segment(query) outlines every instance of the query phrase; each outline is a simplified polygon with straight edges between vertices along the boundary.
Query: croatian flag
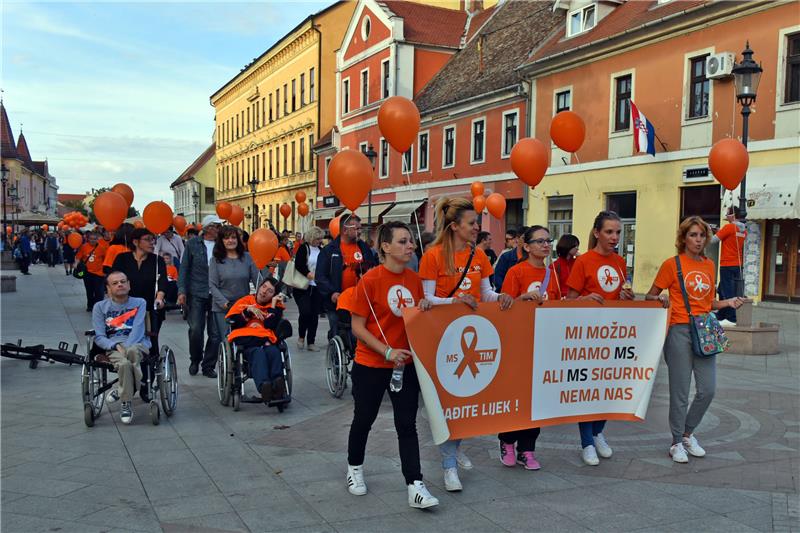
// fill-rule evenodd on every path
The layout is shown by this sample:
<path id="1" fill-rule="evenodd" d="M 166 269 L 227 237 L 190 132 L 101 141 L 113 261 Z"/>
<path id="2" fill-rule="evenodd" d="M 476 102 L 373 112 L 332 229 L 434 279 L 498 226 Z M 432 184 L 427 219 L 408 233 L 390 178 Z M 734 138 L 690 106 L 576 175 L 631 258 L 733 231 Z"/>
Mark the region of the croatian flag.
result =
<path id="1" fill-rule="evenodd" d="M 646 152 L 654 156 L 656 152 L 655 143 L 655 129 L 651 122 L 642 114 L 631 99 L 631 112 L 634 128 L 634 134 L 633 136 L 636 153 Z"/>

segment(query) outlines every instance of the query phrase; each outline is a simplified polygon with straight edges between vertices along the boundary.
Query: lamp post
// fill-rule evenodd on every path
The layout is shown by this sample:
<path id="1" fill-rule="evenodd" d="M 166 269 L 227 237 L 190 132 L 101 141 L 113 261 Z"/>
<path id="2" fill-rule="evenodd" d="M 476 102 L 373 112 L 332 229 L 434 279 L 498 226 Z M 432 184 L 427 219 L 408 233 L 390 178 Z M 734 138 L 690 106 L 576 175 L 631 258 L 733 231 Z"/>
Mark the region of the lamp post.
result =
<path id="1" fill-rule="evenodd" d="M 742 63 L 736 63 L 732 69 L 735 85 L 737 101 L 742 105 L 743 126 L 742 135 L 742 144 L 747 147 L 748 140 L 750 107 L 756 100 L 757 90 L 763 68 L 752 59 L 753 53 L 747 40 L 746 46 L 742 54 Z M 745 219 L 747 214 L 746 185 L 746 175 L 740 185 L 739 207 L 741 219 Z"/>
<path id="2" fill-rule="evenodd" d="M 256 212 L 256 207 L 255 202 L 256 196 L 257 186 L 259 182 L 255 174 L 248 183 L 250 185 L 251 197 L 251 211 L 252 215 L 251 224 L 251 232 L 258 228 L 258 218 Z"/>
<path id="3" fill-rule="evenodd" d="M 7 237 L 6 230 L 7 221 L 6 214 L 6 203 L 7 199 L 6 192 L 6 188 L 8 180 L 9 169 L 3 164 L 0 164 L 0 180 L 2 183 L 2 240 L 5 241 Z"/>
<path id="4" fill-rule="evenodd" d="M 199 217 L 198 208 L 200 195 L 199 194 L 196 187 L 193 188 L 192 196 L 192 200 L 195 213 L 195 223 L 199 222 Z"/>
<path id="5" fill-rule="evenodd" d="M 377 158 L 378 154 L 374 150 L 373 146 L 370 142 L 367 149 L 364 154 L 369 160 L 371 164 L 374 173 L 375 166 L 375 162 Z M 371 219 L 372 195 L 372 189 L 374 188 L 370 185 L 368 200 L 368 234 L 369 236 L 372 228 Z"/>

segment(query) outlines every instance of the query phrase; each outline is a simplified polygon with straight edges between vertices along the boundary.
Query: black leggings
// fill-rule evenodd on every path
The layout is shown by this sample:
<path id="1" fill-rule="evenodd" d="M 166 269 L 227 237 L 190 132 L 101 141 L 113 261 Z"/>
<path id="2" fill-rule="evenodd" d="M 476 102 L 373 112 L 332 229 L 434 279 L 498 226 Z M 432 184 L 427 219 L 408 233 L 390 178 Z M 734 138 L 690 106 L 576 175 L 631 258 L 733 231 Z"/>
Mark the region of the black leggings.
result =
<path id="1" fill-rule="evenodd" d="M 368 435 L 379 411 L 384 393 L 388 389 L 392 372 L 392 368 L 374 368 L 354 363 L 351 374 L 352 380 L 352 393 L 354 400 L 354 415 L 349 434 L 348 449 L 348 464 L 354 466 L 363 465 Z M 416 421 L 418 405 L 419 385 L 413 363 L 405 366 L 402 389 L 399 393 L 389 392 L 393 408 L 395 428 L 397 432 L 402 471 L 407 485 L 422 479 Z"/>
<path id="2" fill-rule="evenodd" d="M 319 316 L 322 309 L 322 299 L 318 287 L 309 285 L 307 289 L 303 290 L 299 289 L 294 289 L 293 293 L 299 310 L 298 329 L 298 336 L 300 340 L 307 339 L 308 344 L 315 344 L 316 335 L 318 326 Z"/>
<path id="3" fill-rule="evenodd" d="M 516 448 L 518 453 L 530 451 L 535 451 L 535 444 L 540 432 L 540 428 L 528 428 L 530 429 L 525 429 L 501 433 L 498 436 L 501 442 L 507 444 L 512 444 L 516 443 Z"/>

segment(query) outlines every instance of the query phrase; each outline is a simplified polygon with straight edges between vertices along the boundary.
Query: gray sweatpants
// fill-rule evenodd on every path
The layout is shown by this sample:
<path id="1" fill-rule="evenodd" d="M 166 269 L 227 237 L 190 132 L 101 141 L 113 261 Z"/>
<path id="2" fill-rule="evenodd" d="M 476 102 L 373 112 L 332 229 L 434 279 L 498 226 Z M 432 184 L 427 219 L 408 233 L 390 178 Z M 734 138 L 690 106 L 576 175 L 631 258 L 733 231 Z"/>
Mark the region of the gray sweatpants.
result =
<path id="1" fill-rule="evenodd" d="M 699 357 L 693 354 L 688 324 L 678 324 L 670 327 L 664 346 L 665 361 L 668 367 L 670 400 L 669 405 L 669 422 L 674 444 L 681 442 L 684 433 L 691 434 L 702 419 L 711 403 L 715 393 L 716 369 L 716 357 Z M 687 410 L 692 374 L 694 374 L 696 393 L 691 405 Z"/>

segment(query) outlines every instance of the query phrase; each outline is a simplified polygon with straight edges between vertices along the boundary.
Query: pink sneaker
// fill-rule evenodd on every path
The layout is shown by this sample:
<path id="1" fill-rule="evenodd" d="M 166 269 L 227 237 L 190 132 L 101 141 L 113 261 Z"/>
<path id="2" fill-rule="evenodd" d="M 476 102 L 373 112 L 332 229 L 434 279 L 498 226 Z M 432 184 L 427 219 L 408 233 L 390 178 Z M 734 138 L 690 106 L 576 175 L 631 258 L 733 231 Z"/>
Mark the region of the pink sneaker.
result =
<path id="1" fill-rule="evenodd" d="M 500 448 L 501 460 L 502 464 L 508 467 L 512 467 L 516 465 L 514 444 L 507 444 L 500 441 Z"/>
<path id="2" fill-rule="evenodd" d="M 525 451 L 527 452 L 522 452 L 517 455 L 516 460 L 517 463 L 523 465 L 526 470 L 538 470 L 542 467 L 535 456 L 534 452 L 530 451 Z"/>

